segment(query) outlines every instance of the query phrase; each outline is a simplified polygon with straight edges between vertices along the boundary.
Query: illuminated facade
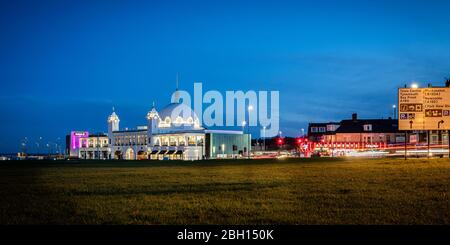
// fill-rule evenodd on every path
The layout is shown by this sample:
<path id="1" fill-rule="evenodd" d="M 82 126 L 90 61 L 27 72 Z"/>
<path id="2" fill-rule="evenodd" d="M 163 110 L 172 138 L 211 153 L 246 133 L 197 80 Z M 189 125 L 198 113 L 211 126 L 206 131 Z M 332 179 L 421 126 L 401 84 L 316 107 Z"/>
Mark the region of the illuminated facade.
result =
<path id="1" fill-rule="evenodd" d="M 143 126 L 139 127 L 135 130 L 119 130 L 119 118 L 114 111 L 108 118 L 108 134 L 111 151 L 111 158 L 115 159 L 140 160 L 144 159 L 161 160 L 196 160 L 214 158 L 230 158 L 243 156 L 248 153 L 247 146 L 251 136 L 240 131 L 216 130 L 208 130 L 202 127 L 196 114 L 189 106 L 181 103 L 171 103 L 158 112 L 154 106 L 147 114 L 147 126 Z"/>
<path id="2" fill-rule="evenodd" d="M 101 135 L 91 135 L 87 132 L 72 133 L 68 142 L 77 146 L 70 145 L 70 156 L 85 159 L 115 159 L 138 160 L 150 159 L 157 160 L 195 160 L 215 158 L 234 158 L 247 156 L 250 151 L 248 148 L 251 136 L 240 131 L 220 130 L 209 130 L 202 127 L 196 113 L 187 105 L 180 103 L 171 103 L 159 111 L 154 107 L 146 114 L 147 125 L 139 126 L 135 129 L 120 129 L 120 119 L 114 110 L 107 120 L 109 133 Z"/>
<path id="3" fill-rule="evenodd" d="M 81 146 L 79 150 L 79 157 L 83 159 L 109 159 L 110 152 L 107 135 L 103 134 L 96 134 L 94 135 L 90 134 L 88 138 L 85 138 L 81 139 Z"/>
<path id="4" fill-rule="evenodd" d="M 108 138 L 106 134 L 89 134 L 89 132 L 83 131 L 72 131 L 70 135 L 68 135 L 66 140 L 67 150 L 68 155 L 72 158 L 91 159 L 109 159 L 110 153 Z"/>

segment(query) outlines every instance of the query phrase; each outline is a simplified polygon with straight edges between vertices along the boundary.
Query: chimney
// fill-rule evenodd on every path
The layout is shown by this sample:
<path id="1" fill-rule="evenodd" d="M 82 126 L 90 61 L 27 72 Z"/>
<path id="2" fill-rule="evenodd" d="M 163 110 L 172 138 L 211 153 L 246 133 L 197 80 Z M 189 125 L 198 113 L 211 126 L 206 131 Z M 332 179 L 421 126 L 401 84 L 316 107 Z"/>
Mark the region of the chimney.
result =
<path id="1" fill-rule="evenodd" d="M 352 120 L 355 121 L 357 120 L 357 113 L 352 113 Z"/>

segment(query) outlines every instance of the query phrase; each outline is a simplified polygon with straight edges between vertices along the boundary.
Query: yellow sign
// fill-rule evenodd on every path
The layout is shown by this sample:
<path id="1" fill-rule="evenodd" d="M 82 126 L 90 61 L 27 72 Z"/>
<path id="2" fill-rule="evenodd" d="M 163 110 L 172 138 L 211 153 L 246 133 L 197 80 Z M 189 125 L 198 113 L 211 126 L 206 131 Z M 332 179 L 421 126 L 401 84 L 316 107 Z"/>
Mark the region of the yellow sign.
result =
<path id="1" fill-rule="evenodd" d="M 445 87 L 443 88 L 400 88 L 398 94 L 398 108 L 399 130 L 450 130 L 450 87 Z"/>

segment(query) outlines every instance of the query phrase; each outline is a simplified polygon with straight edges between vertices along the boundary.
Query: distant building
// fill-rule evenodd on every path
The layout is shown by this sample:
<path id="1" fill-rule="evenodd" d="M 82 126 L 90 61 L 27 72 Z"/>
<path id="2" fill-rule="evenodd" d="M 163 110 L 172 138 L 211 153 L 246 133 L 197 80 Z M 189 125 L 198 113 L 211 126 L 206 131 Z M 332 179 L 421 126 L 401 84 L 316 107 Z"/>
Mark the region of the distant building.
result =
<path id="1" fill-rule="evenodd" d="M 346 143 L 358 143 L 363 146 L 372 144 L 376 143 L 393 144 L 399 141 L 404 142 L 404 134 L 398 130 L 398 121 L 394 119 L 390 118 L 386 119 L 358 119 L 356 113 L 354 113 L 351 120 L 341 120 L 339 128 L 335 132 L 334 139 L 326 139 L 326 142 L 330 142 L 332 141 Z"/>
<path id="2" fill-rule="evenodd" d="M 391 118 L 385 119 L 359 119 L 355 112 L 350 119 L 343 120 L 338 123 L 334 122 L 326 123 L 310 123 L 308 129 L 308 138 L 313 144 L 312 149 L 313 151 L 319 149 L 326 151 L 364 150 L 371 149 L 382 149 L 388 147 L 390 144 L 403 143 L 405 139 L 404 134 L 398 130 L 398 121 Z"/>
<path id="3" fill-rule="evenodd" d="M 66 140 L 66 151 L 70 157 L 74 158 L 89 159 L 109 159 L 110 151 L 108 141 L 108 135 L 100 133 L 98 134 L 90 134 L 86 131 L 72 131 L 70 135 L 67 135 Z"/>
<path id="4" fill-rule="evenodd" d="M 328 137 L 326 136 L 334 135 L 336 130 L 339 128 L 340 124 L 339 122 L 330 122 L 326 123 L 309 123 L 308 130 L 308 140 L 314 142 L 320 142 L 326 138 Z"/>
<path id="5" fill-rule="evenodd" d="M 405 131 L 398 131 L 398 120 L 390 118 L 386 119 L 359 119 L 355 112 L 350 119 L 343 120 L 338 123 L 333 122 L 327 123 L 310 123 L 308 127 L 308 139 L 310 142 L 309 146 L 311 151 L 317 151 L 328 152 L 330 155 L 335 154 L 344 154 L 351 151 L 382 150 L 397 149 L 403 149 L 405 142 L 411 147 L 422 147 L 428 145 L 428 134 L 429 132 L 430 145 L 435 146 L 444 145 L 448 145 L 448 131 L 440 131 L 434 130 L 428 131 L 409 131 L 405 137 Z"/>
<path id="6" fill-rule="evenodd" d="M 195 112 L 187 105 L 180 103 L 172 103 L 157 111 L 154 106 L 146 115 L 147 125 L 130 130 L 119 128 L 120 119 L 114 110 L 108 118 L 108 133 L 100 135 L 91 135 L 87 132 L 72 131 L 68 141 L 70 156 L 85 159 L 123 159 L 132 160 L 139 159 L 172 160 L 176 159 L 185 160 L 196 160 L 214 158 L 231 158 L 247 156 L 250 151 L 251 136 L 240 131 L 220 130 L 211 130 L 203 128 Z"/>

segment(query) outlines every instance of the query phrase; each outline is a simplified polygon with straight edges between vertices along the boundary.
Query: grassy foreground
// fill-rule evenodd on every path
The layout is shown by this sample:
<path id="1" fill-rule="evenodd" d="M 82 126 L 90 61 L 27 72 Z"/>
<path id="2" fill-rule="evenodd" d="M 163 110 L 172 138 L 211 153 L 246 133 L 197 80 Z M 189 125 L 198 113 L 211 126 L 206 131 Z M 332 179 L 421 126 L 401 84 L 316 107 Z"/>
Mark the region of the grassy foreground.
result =
<path id="1" fill-rule="evenodd" d="M 0 224 L 450 224 L 450 159 L 412 159 L 405 161 L 400 159 L 286 159 L 282 160 L 245 160 L 186 162 L 66 162 L 0 162 Z"/>

